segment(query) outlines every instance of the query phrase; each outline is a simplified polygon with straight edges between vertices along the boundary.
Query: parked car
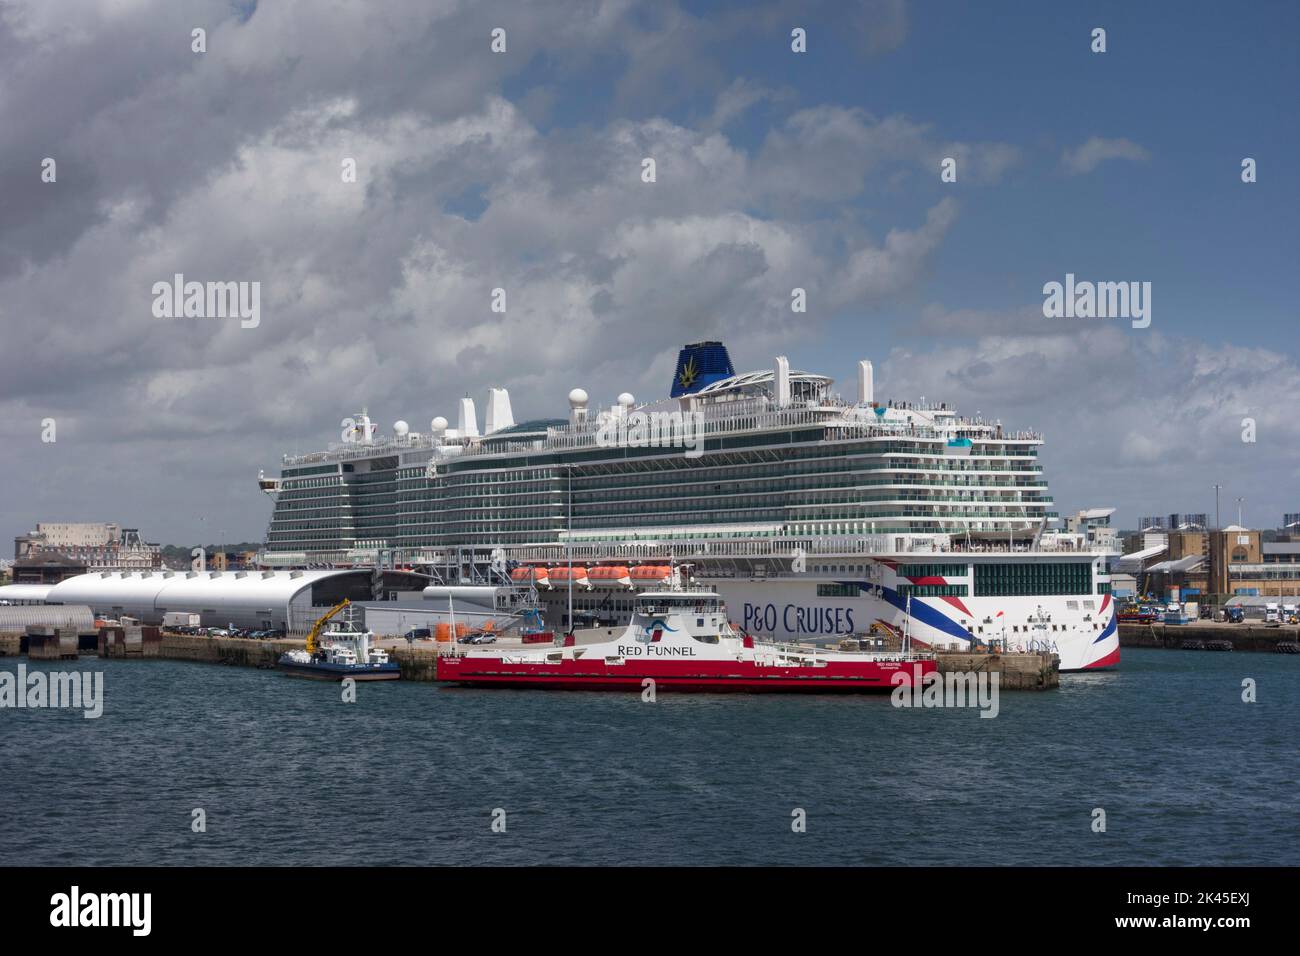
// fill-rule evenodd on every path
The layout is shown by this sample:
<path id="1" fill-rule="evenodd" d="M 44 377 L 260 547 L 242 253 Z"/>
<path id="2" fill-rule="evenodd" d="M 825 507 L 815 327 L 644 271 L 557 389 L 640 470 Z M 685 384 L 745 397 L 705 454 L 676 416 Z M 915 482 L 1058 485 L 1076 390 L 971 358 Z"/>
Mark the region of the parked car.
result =
<path id="1" fill-rule="evenodd" d="M 431 636 L 431 630 L 427 627 L 415 627 L 408 630 L 403 636 L 408 641 L 429 639 Z"/>

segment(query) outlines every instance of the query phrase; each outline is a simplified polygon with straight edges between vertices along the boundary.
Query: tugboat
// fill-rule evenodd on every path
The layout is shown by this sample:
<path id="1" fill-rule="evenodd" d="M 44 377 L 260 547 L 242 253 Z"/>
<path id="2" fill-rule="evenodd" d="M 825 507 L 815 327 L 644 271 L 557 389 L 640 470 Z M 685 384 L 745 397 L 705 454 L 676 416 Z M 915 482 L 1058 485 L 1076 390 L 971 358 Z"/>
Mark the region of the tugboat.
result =
<path id="1" fill-rule="evenodd" d="M 437 659 L 436 679 L 464 685 L 491 687 L 538 687 L 573 690 L 640 690 L 650 682 L 660 690 L 716 692 L 835 692 L 890 691 L 936 670 L 933 654 L 836 651 L 811 646 L 759 642 L 729 625 L 724 601 L 713 591 L 677 588 L 638 595 L 630 623 L 619 637 L 580 644 L 572 633 L 564 637 L 563 645 L 458 649 Z"/>
<path id="2" fill-rule="evenodd" d="M 345 599 L 316 621 L 308 635 L 305 650 L 292 650 L 283 654 L 278 662 L 279 669 L 290 675 L 321 680 L 340 681 L 346 678 L 362 681 L 396 680 L 400 678 L 400 666 L 391 660 L 387 651 L 371 645 L 373 633 L 356 627 L 348 622 L 344 622 L 321 634 L 322 629 L 329 620 L 349 605 L 350 601 Z"/>

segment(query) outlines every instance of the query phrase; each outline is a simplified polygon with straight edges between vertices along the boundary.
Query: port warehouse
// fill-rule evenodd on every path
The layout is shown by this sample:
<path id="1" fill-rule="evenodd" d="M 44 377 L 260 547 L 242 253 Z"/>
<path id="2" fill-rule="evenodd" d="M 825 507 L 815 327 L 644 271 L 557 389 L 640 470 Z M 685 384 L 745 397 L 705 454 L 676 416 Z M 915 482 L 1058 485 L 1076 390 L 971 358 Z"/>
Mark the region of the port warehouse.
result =
<path id="1" fill-rule="evenodd" d="M 107 618 L 134 617 L 143 624 L 160 625 L 166 612 L 199 613 L 202 626 L 282 629 L 287 634 L 304 634 L 325 610 L 347 599 L 367 611 L 365 624 L 378 633 L 399 633 L 398 626 L 426 626 L 446 619 L 451 611 L 470 624 L 495 612 L 491 602 L 496 589 L 454 589 L 431 587 L 429 577 L 414 572 L 343 569 L 313 569 L 292 571 L 234 572 L 105 572 L 75 576 L 53 585 L 11 585 L 0 587 L 0 600 L 11 604 L 0 608 L 0 631 L 7 630 L 5 619 L 12 616 L 16 631 L 28 624 L 60 624 L 52 619 L 73 611 Z M 486 606 L 475 605 L 475 599 L 488 601 Z M 455 607 L 448 604 L 449 591 Z"/>
<path id="2" fill-rule="evenodd" d="M 0 607 L 0 633 L 23 633 L 28 626 L 51 627 L 58 629 L 73 629 L 79 634 L 97 634 L 94 614 L 89 606 L 83 605 L 62 605 L 54 606 L 30 604 Z"/>

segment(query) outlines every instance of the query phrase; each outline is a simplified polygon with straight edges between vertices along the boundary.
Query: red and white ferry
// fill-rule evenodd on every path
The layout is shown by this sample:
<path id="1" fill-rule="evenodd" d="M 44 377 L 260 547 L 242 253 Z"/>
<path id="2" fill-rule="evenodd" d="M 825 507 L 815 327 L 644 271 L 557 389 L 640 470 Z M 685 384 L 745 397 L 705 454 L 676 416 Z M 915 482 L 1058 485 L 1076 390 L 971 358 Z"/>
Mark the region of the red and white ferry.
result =
<path id="1" fill-rule="evenodd" d="M 932 654 L 832 650 L 810 646 L 758 642 L 730 627 L 722 598 L 710 591 L 676 589 L 643 593 L 637 596 L 630 622 L 618 637 L 609 638 L 607 631 L 590 638 L 566 636 L 562 646 L 461 648 L 437 660 L 437 679 L 466 685 L 543 687 L 563 689 L 640 690 L 651 682 L 657 690 L 721 692 L 726 691 L 842 692 L 887 691 L 936 670 Z"/>

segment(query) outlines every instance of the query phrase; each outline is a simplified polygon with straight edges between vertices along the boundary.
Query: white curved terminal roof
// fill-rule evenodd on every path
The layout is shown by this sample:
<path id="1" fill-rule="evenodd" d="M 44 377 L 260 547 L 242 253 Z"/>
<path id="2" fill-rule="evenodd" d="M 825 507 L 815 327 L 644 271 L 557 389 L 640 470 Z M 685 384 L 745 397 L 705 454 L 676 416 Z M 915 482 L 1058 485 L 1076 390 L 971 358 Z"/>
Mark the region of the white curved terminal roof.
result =
<path id="1" fill-rule="evenodd" d="M 0 586 L 0 600 L 6 600 L 16 604 L 37 603 L 43 603 L 54 585 L 46 584 L 13 584 Z"/>
<path id="2" fill-rule="evenodd" d="M 316 569 L 299 571 L 201 572 L 133 572 L 84 574 L 69 578 L 51 587 L 45 597 L 48 604 L 83 604 L 99 610 L 117 607 L 151 612 L 163 609 L 198 611 L 284 609 L 299 592 L 324 579 L 357 573 L 346 569 Z"/>

